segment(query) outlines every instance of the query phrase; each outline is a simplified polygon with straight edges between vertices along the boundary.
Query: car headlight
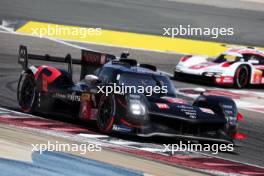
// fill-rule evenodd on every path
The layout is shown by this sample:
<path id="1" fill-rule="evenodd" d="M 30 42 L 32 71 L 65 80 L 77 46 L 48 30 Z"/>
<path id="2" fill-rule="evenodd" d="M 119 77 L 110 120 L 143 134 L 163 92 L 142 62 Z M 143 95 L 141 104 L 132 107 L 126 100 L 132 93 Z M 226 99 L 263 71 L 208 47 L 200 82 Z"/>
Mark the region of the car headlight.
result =
<path id="1" fill-rule="evenodd" d="M 134 115 L 145 115 L 146 113 L 146 109 L 144 104 L 139 100 L 130 100 L 130 104 L 129 106 L 130 112 Z"/>

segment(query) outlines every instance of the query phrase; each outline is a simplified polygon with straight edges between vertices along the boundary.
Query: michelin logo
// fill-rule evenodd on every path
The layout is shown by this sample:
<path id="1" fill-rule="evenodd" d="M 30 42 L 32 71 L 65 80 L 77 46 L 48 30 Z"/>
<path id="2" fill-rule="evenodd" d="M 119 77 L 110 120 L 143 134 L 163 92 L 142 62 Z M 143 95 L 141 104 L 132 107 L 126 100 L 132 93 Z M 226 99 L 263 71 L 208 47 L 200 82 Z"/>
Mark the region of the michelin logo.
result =
<path id="1" fill-rule="evenodd" d="M 112 130 L 115 131 L 127 133 L 129 133 L 133 130 L 132 129 L 127 127 L 123 125 L 113 125 L 113 126 Z"/>

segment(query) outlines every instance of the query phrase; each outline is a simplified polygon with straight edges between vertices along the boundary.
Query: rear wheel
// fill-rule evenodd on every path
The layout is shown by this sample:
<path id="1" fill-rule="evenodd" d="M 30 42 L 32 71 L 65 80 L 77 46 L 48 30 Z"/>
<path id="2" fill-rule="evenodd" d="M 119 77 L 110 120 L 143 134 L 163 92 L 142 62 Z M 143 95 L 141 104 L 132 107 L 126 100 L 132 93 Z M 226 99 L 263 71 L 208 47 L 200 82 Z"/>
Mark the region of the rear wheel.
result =
<path id="1" fill-rule="evenodd" d="M 98 111 L 97 124 L 98 127 L 101 132 L 105 133 L 109 133 L 113 130 L 112 129 L 114 123 L 115 107 L 114 98 L 111 94 L 111 96 L 102 95 L 99 105 Z"/>
<path id="2" fill-rule="evenodd" d="M 236 71 L 234 79 L 234 83 L 237 88 L 243 88 L 247 86 L 249 82 L 249 70 L 247 66 L 240 66 Z"/>
<path id="3" fill-rule="evenodd" d="M 35 82 L 34 75 L 29 73 L 25 73 L 21 75 L 18 86 L 18 90 L 17 94 L 18 102 L 23 112 L 29 113 L 33 112 L 34 108 L 36 91 L 36 86 Z"/>

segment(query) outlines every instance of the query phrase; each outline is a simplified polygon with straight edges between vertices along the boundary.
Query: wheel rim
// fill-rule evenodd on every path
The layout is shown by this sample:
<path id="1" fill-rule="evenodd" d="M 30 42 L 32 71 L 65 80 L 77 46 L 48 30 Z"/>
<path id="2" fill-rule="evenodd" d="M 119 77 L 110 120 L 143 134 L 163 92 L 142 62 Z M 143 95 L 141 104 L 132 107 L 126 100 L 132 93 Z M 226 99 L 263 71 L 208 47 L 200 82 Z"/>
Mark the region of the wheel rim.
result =
<path id="1" fill-rule="evenodd" d="M 100 109 L 99 118 L 100 119 L 97 119 L 99 123 L 98 123 L 100 130 L 104 132 L 108 132 L 109 131 L 113 121 L 112 114 L 111 103 L 109 99 L 106 99 L 103 103 Z"/>
<path id="2" fill-rule="evenodd" d="M 24 80 L 26 81 L 23 83 L 20 95 L 20 104 L 22 108 L 22 109 L 27 110 L 31 109 L 31 107 L 32 107 L 35 95 L 35 87 L 34 82 L 30 79 L 32 78 L 28 77 Z"/>
<path id="3" fill-rule="evenodd" d="M 104 128 L 109 120 L 110 114 L 111 116 L 111 111 L 109 107 L 110 105 L 108 102 L 107 100 L 107 102 L 103 104 L 101 111 L 101 124 Z"/>

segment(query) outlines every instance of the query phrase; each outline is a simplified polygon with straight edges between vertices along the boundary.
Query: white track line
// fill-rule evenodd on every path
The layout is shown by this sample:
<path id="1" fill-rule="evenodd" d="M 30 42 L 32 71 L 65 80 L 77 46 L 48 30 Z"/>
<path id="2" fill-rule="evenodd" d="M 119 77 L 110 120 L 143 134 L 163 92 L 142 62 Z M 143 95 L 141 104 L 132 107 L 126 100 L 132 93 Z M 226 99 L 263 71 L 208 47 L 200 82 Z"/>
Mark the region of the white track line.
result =
<path id="1" fill-rule="evenodd" d="M 22 115 L 26 115 L 32 117 L 38 117 L 33 115 L 20 112 L 19 111 L 11 110 L 4 108 L 0 107 L 0 110 L 4 112 L 5 111 L 10 113 L 14 113 Z"/>

